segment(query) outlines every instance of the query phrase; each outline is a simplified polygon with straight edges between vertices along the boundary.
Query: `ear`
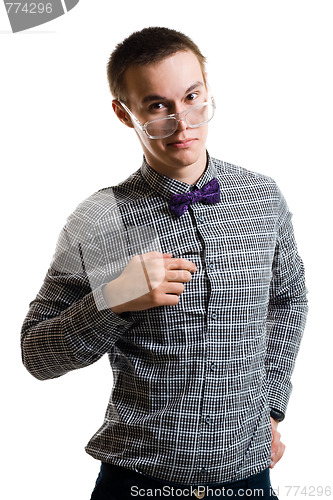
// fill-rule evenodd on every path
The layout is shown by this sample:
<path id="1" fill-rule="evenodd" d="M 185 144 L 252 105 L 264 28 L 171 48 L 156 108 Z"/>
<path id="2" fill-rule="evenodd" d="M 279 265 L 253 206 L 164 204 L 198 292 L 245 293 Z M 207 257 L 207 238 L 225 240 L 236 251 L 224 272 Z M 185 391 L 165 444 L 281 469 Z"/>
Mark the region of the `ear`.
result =
<path id="1" fill-rule="evenodd" d="M 112 107 L 119 120 L 127 126 L 131 128 L 134 128 L 133 124 L 130 117 L 127 113 L 123 108 L 119 100 L 114 99 L 112 102 Z"/>

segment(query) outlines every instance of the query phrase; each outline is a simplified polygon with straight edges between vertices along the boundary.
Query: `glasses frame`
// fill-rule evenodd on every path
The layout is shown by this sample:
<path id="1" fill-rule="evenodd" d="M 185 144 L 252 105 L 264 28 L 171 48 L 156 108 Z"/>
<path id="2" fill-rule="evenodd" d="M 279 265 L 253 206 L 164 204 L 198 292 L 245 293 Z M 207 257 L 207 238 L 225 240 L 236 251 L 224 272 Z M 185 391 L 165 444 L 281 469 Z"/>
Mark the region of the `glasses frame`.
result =
<path id="1" fill-rule="evenodd" d="M 119 102 L 124 109 L 141 129 L 150 139 L 162 139 L 170 136 L 174 134 L 178 127 L 181 121 L 185 121 L 186 125 L 191 129 L 198 128 L 209 122 L 213 117 L 215 112 L 216 106 L 213 96 L 210 96 L 208 100 L 201 104 L 193 107 L 187 110 L 184 110 L 178 113 L 171 114 L 167 115 L 163 118 L 159 118 L 152 120 L 150 120 L 142 124 L 138 119 L 124 103 L 120 100 Z M 148 133 L 147 128 L 150 125 L 155 122 L 163 120 L 176 120 L 177 124 L 175 129 L 172 133 L 165 135 L 157 136 L 153 136 Z M 213 113 L 211 117 L 207 120 L 197 125 L 189 125 L 186 120 L 186 115 L 193 110 L 201 108 L 209 105 L 212 104 L 213 109 Z"/>

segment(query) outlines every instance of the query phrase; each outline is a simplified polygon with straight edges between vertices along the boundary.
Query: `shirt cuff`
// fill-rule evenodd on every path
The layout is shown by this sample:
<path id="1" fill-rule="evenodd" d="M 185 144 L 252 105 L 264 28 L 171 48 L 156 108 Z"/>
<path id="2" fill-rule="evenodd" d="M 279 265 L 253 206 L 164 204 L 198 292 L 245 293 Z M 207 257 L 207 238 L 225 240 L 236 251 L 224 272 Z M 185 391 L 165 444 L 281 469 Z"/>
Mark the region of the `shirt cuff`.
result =
<path id="1" fill-rule="evenodd" d="M 291 392 L 291 386 L 282 386 L 275 381 L 268 381 L 268 403 L 270 408 L 276 410 L 284 415 L 286 414 L 286 412 Z"/>
<path id="2" fill-rule="evenodd" d="M 270 416 L 277 422 L 281 422 L 283 421 L 285 417 L 284 413 L 272 408 L 270 410 Z"/>
<path id="3" fill-rule="evenodd" d="M 85 296 L 77 303 L 63 313 L 62 317 L 65 327 L 67 342 L 71 349 L 73 360 L 73 366 L 78 367 L 84 366 L 93 362 L 110 350 L 115 343 L 134 323 L 121 316 L 116 314 L 106 305 L 102 292 L 101 287 L 99 287 Z"/>
<path id="4" fill-rule="evenodd" d="M 106 302 L 103 293 L 103 287 L 106 285 L 104 284 L 92 291 L 92 293 L 96 307 L 98 311 L 106 311 L 108 315 L 110 315 L 111 320 L 119 326 L 121 326 L 126 329 L 132 326 L 133 322 L 132 321 L 128 321 L 127 317 L 127 313 L 123 313 L 120 315 L 113 312 Z"/>

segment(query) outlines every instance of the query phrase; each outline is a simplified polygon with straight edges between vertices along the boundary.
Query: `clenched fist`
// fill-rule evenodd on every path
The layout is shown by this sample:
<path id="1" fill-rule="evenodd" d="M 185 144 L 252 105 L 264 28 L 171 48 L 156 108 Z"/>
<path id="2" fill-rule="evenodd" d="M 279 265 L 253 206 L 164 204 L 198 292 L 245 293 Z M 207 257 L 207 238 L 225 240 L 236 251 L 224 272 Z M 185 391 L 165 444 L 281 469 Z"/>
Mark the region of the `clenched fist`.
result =
<path id="1" fill-rule="evenodd" d="M 186 259 L 180 258 L 173 258 L 171 254 L 163 254 L 159 252 L 149 252 L 132 258 L 119 277 L 105 285 L 103 289 L 103 294 L 106 302 L 113 312 L 117 314 L 130 311 L 140 311 L 155 307 L 166 305 L 176 305 L 179 301 L 179 296 L 184 292 L 184 283 L 189 282 L 193 274 L 197 269 L 194 263 Z"/>
<path id="2" fill-rule="evenodd" d="M 284 453 L 285 449 L 285 447 L 284 443 L 282 443 L 281 439 L 281 435 L 277 429 L 278 425 L 276 421 L 271 418 L 272 439 L 271 448 L 271 461 L 270 468 L 272 469 L 276 464 L 282 457 Z"/>

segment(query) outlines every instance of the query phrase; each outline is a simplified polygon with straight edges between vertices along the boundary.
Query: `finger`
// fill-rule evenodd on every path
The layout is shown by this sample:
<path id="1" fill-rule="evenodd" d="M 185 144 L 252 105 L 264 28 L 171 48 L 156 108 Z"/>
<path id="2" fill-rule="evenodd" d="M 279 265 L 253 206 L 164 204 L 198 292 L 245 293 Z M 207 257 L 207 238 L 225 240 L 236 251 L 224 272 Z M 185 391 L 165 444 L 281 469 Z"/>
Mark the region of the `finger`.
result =
<path id="1" fill-rule="evenodd" d="M 182 283 L 190 281 L 192 277 L 191 273 L 189 271 L 181 270 L 175 270 L 169 271 L 171 270 L 167 271 L 166 272 L 166 280 L 169 282 L 182 282 Z"/>
<path id="2" fill-rule="evenodd" d="M 275 464 L 276 466 L 276 453 L 274 452 L 275 453 L 271 453 L 271 458 L 270 467 L 271 469 L 274 468 Z"/>
<path id="3" fill-rule="evenodd" d="M 281 459 L 284 454 L 285 449 L 285 445 L 281 442 L 279 448 L 279 449 L 276 455 L 275 459 L 275 463 L 276 463 Z"/>
<path id="4" fill-rule="evenodd" d="M 196 265 L 193 262 L 186 259 L 180 258 L 171 258 L 165 263 L 167 268 L 170 269 L 186 270 L 190 272 L 195 272 L 197 269 Z"/>
<path id="5" fill-rule="evenodd" d="M 285 447 L 284 443 L 280 442 L 279 443 L 278 447 L 276 447 L 276 450 L 272 450 L 271 455 L 271 461 L 270 468 L 273 468 L 279 461 L 282 457 L 285 451 Z"/>
<path id="6" fill-rule="evenodd" d="M 179 295 L 175 294 L 165 294 L 163 298 L 163 305 L 167 305 L 171 306 L 176 305 L 179 303 L 180 299 Z"/>
<path id="7" fill-rule="evenodd" d="M 173 282 L 167 282 L 163 288 L 163 292 L 167 294 L 173 294 L 180 295 L 184 292 L 184 288 L 185 288 L 183 283 Z"/>

